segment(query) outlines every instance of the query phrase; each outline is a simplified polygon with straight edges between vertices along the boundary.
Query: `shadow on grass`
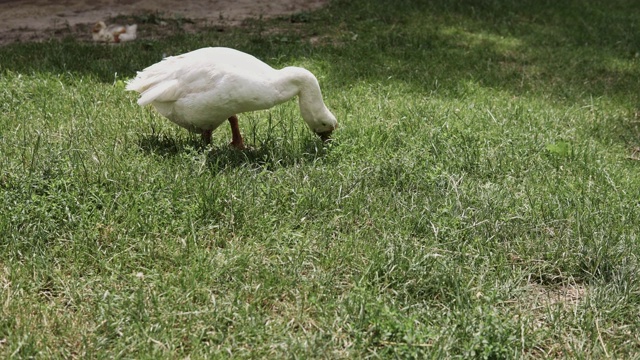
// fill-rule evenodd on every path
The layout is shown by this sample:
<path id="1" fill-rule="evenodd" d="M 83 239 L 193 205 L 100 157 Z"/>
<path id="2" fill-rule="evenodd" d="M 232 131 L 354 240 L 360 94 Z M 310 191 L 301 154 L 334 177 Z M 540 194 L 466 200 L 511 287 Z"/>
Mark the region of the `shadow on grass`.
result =
<path id="1" fill-rule="evenodd" d="M 401 1 L 389 7 L 385 1 L 373 1 L 362 7 L 348 1 L 339 1 L 333 5 L 343 11 L 334 11 L 335 22 L 346 24 L 353 36 L 344 46 L 336 48 L 329 60 L 336 79 L 347 84 L 363 79 L 370 81 L 388 83 L 400 81 L 416 92 L 455 97 L 464 96 L 466 82 L 473 82 L 482 86 L 508 92 L 514 95 L 537 95 L 557 101 L 574 101 L 585 96 L 606 97 L 623 100 L 636 94 L 635 89 L 640 72 L 639 59 L 640 45 L 629 32 L 637 33 L 640 15 L 629 13 L 629 7 L 640 9 L 635 2 L 622 0 L 612 2 L 610 6 L 579 2 L 502 1 L 496 0 L 462 1 Z M 353 61 L 353 56 L 366 56 L 367 61 Z M 355 14 L 355 22 L 348 17 Z"/>
<path id="2" fill-rule="evenodd" d="M 362 79 L 376 82 L 403 81 L 416 91 L 433 90 L 435 81 L 454 90 L 450 95 L 455 96 L 456 83 L 472 80 L 486 86 L 509 91 L 515 94 L 542 86 L 545 94 L 561 99 L 587 93 L 596 96 L 625 95 L 638 84 L 640 46 L 635 35 L 640 31 L 640 3 L 630 0 L 613 0 L 607 3 L 574 1 L 562 2 L 527 0 L 518 2 L 494 0 L 440 0 L 432 1 L 410 0 L 397 1 L 392 5 L 383 0 L 336 0 L 325 10 L 307 15 L 305 23 L 295 23 L 286 18 L 269 22 L 260 21 L 236 30 L 222 33 L 205 29 L 199 35 L 181 34 L 158 41 L 147 40 L 109 47 L 69 40 L 4 46 L 0 55 L 0 68 L 23 73 L 38 72 L 71 73 L 94 76 L 104 82 L 113 82 L 115 76 L 131 77 L 139 70 L 161 59 L 163 54 L 171 55 L 207 46 L 231 46 L 250 52 L 276 66 L 283 66 L 297 59 L 307 57 L 328 64 L 332 83 L 346 87 Z M 312 45 L 310 38 L 325 34 L 331 38 L 328 42 Z M 291 30 L 296 36 L 283 37 L 281 32 Z"/>
<path id="3" fill-rule="evenodd" d="M 186 151 L 187 148 L 204 149 L 204 144 L 193 139 L 186 140 L 178 139 L 173 137 L 160 134 L 150 134 L 148 135 L 144 135 L 139 138 L 138 143 L 139 148 L 144 152 L 149 154 L 153 154 L 165 157 L 174 156 L 181 152 Z"/>
<path id="4" fill-rule="evenodd" d="M 256 145 L 249 146 L 246 150 L 237 150 L 225 145 L 220 146 L 216 145 L 210 146 L 204 144 L 199 138 L 191 137 L 186 139 L 167 136 L 160 134 L 142 135 L 138 141 L 138 145 L 142 152 L 167 157 L 177 156 L 194 152 L 201 154 L 206 153 L 206 163 L 211 170 L 216 173 L 227 169 L 247 166 L 251 168 L 270 170 L 278 168 L 295 166 L 304 163 L 322 161 L 332 148 L 339 145 L 335 142 L 329 147 L 314 138 L 305 139 L 292 148 L 292 144 L 284 144 L 277 141 L 264 141 Z"/>
<path id="5" fill-rule="evenodd" d="M 285 168 L 300 165 L 306 163 L 311 163 L 320 161 L 324 159 L 330 150 L 325 147 L 318 147 L 316 142 L 309 142 L 305 147 L 305 151 L 301 153 L 296 152 L 292 153 L 282 149 L 278 149 L 268 145 L 263 145 L 256 148 L 251 148 L 244 150 L 237 150 L 226 147 L 215 149 L 208 154 L 207 159 L 207 164 L 213 172 L 219 172 L 229 168 L 233 168 L 247 166 L 251 168 L 272 171 L 279 168 Z"/>
<path id="6" fill-rule="evenodd" d="M 489 0 L 400 0 L 391 4 L 384 0 L 335 0 L 324 10 L 308 14 L 302 23 L 283 18 L 279 20 L 247 22 L 244 27 L 222 33 L 205 29 L 198 35 L 180 34 L 158 41 L 140 41 L 113 47 L 99 46 L 70 40 L 5 46 L 0 53 L 0 69 L 22 73 L 45 72 L 91 76 L 109 84 L 119 77 L 131 78 L 136 71 L 160 60 L 163 54 L 172 55 L 207 46 L 231 46 L 253 54 L 278 68 L 309 58 L 322 69 L 325 84 L 334 92 L 348 91 L 353 84 L 364 81 L 374 84 L 401 84 L 412 96 L 419 94 L 449 98 L 469 97 L 469 83 L 519 96 L 534 96 L 553 102 L 584 104 L 590 98 L 606 98 L 627 107 L 640 103 L 636 82 L 640 75 L 640 45 L 635 34 L 640 33 L 640 3 L 632 0 L 593 1 L 589 2 L 574 0 L 560 2 L 531 0 L 517 1 Z M 626 131 L 628 119 L 621 118 L 612 124 Z"/>

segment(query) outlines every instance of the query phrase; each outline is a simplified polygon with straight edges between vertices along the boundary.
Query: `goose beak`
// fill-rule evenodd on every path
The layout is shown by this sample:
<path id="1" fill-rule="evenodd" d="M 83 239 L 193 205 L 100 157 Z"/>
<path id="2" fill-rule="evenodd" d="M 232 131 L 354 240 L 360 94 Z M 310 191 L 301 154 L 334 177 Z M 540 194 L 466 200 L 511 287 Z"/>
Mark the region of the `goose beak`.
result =
<path id="1" fill-rule="evenodd" d="M 331 140 L 330 135 L 332 134 L 333 130 L 328 130 L 330 131 L 320 132 L 316 133 L 321 139 L 323 142 L 327 142 L 327 141 Z"/>
<path id="2" fill-rule="evenodd" d="M 327 131 L 321 132 L 316 132 L 316 134 L 320 137 L 323 142 L 327 142 L 327 141 L 331 140 L 330 136 L 334 130 L 338 128 L 338 126 L 337 122 L 333 128 L 333 129 Z"/>

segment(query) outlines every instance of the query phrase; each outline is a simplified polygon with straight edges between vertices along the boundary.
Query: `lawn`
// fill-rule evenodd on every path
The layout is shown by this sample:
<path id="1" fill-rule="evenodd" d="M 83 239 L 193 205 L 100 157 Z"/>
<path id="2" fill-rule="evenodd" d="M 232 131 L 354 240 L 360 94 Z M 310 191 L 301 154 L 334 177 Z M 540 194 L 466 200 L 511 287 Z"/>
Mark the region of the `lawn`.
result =
<path id="1" fill-rule="evenodd" d="M 279 19 L 247 21 L 241 27 L 204 29 L 196 35 L 177 32 L 172 37 L 108 46 L 66 40 L 8 45 L 0 48 L 0 358 L 494 358 L 635 358 L 640 352 L 640 3 L 630 0 L 561 1 L 335 0 L 326 9 Z M 294 100 L 267 111 L 239 115 L 241 128 L 251 150 L 237 151 L 226 147 L 231 137 L 227 124 L 217 129 L 210 147 L 148 108 L 142 108 L 123 86 L 136 72 L 164 57 L 208 46 L 228 46 L 250 53 L 276 67 L 303 65 L 318 77 L 327 105 L 341 122 L 332 142 L 325 145 L 306 128 Z"/>

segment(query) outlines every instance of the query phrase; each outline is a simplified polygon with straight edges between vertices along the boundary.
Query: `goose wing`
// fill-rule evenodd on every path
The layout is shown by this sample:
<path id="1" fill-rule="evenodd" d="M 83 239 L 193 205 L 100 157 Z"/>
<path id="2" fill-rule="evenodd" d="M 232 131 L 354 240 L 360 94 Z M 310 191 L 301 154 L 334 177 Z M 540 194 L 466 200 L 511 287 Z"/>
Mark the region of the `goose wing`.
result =
<path id="1" fill-rule="evenodd" d="M 183 56 L 176 56 L 166 58 L 160 62 L 152 65 L 137 73 L 136 77 L 127 83 L 126 90 L 138 92 L 141 95 L 137 103 L 142 106 L 155 102 L 170 102 L 177 101 L 182 95 L 185 90 L 184 79 L 194 77 L 194 72 L 198 72 L 201 67 L 194 64 L 192 60 Z"/>

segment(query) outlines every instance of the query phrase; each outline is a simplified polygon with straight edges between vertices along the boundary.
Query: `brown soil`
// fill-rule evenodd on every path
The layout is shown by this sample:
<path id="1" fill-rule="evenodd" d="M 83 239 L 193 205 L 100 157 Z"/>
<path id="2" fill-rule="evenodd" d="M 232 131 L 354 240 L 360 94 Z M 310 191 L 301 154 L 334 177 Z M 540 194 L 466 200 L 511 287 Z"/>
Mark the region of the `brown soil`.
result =
<path id="1" fill-rule="evenodd" d="M 185 31 L 194 31 L 205 26 L 233 26 L 248 18 L 255 17 L 269 18 L 318 9 L 325 4 L 328 0 L 0 0 L 0 45 L 28 41 L 38 41 L 69 36 L 73 36 L 86 41 L 91 41 L 91 29 L 96 22 L 101 20 L 109 24 L 116 20 L 129 22 L 142 21 L 152 22 L 159 26 L 173 26 L 177 24 Z M 144 29 L 139 30 L 138 36 L 145 39 Z"/>

